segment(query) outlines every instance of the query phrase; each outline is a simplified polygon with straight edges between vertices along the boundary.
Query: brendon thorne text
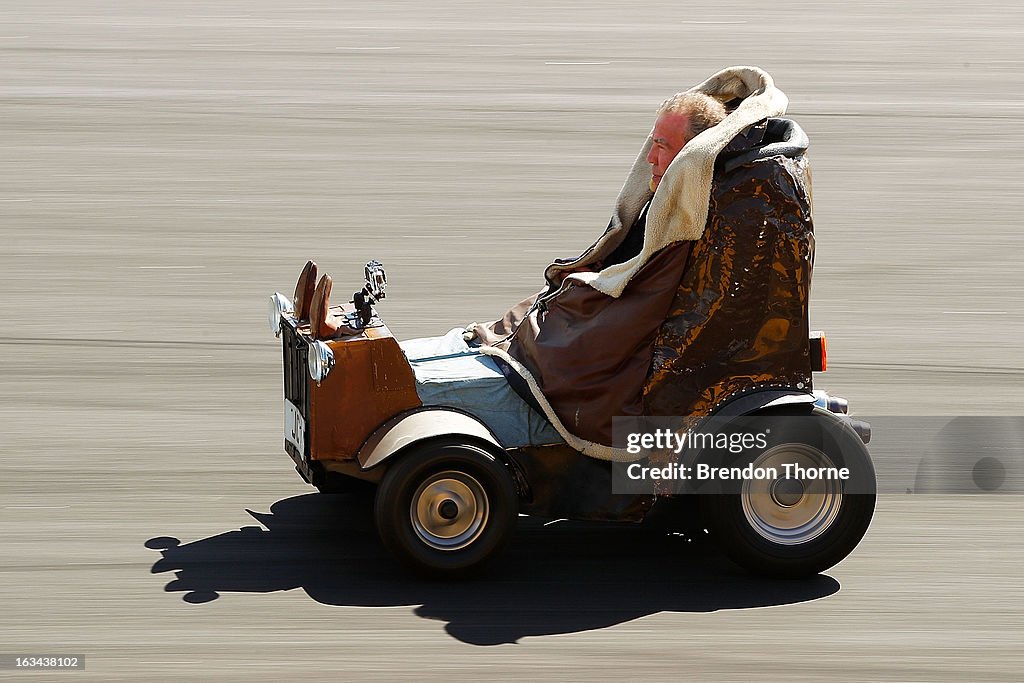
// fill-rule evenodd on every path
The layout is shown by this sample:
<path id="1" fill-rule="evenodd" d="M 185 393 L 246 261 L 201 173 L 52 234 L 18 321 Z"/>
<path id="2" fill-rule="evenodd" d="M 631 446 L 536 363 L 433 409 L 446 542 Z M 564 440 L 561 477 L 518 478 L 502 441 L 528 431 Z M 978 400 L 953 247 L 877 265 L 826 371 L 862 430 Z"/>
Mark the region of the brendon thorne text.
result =
<path id="1" fill-rule="evenodd" d="M 850 476 L 849 468 L 823 467 L 806 467 L 796 463 L 782 463 L 781 469 L 774 467 L 756 467 L 752 464 L 744 467 L 715 467 L 703 462 L 692 466 L 677 463 L 654 467 L 637 463 L 630 463 L 626 469 L 627 476 L 634 481 L 673 481 L 748 480 L 774 481 L 780 479 L 825 480 L 848 480 Z"/>

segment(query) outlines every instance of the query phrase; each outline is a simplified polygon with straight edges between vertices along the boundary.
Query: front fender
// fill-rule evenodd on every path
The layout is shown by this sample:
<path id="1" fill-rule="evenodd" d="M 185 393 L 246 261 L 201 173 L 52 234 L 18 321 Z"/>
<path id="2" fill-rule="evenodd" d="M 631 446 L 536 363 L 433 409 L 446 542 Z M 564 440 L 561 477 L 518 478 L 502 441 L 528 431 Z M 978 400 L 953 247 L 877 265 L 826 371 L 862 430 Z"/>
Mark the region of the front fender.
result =
<path id="1" fill-rule="evenodd" d="M 400 451 L 413 444 L 430 438 L 441 437 L 462 436 L 489 444 L 504 451 L 500 442 L 482 422 L 473 416 L 451 408 L 436 406 L 427 406 L 402 413 L 390 419 L 373 432 L 360 448 L 356 456 L 362 470 L 373 468 Z"/>

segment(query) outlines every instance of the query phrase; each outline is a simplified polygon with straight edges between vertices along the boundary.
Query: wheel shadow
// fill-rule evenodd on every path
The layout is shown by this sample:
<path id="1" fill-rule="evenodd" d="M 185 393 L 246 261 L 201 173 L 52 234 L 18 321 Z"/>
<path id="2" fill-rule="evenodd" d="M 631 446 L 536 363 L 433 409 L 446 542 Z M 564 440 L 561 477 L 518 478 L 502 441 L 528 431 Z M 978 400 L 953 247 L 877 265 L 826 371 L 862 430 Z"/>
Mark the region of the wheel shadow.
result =
<path id="1" fill-rule="evenodd" d="M 175 574 L 164 590 L 182 594 L 184 602 L 201 604 L 217 599 L 221 593 L 264 593 L 302 588 L 312 599 L 325 605 L 373 607 L 416 605 L 417 616 L 445 621 L 447 633 L 461 641 L 479 645 L 514 643 L 523 637 L 571 633 L 603 628 L 664 611 L 701 612 L 792 604 L 825 597 L 839 591 L 839 582 L 822 574 L 805 581 L 776 581 L 746 576 L 719 555 L 680 536 L 647 532 L 631 525 L 567 522 L 547 523 L 522 517 L 511 547 L 480 577 L 466 582 L 423 581 L 402 568 L 386 552 L 373 531 L 369 500 L 355 496 L 310 494 L 280 500 L 266 513 L 248 511 L 263 527 L 249 526 L 187 543 L 166 535 L 147 540 L 146 547 L 162 553 L 151 572 Z"/>

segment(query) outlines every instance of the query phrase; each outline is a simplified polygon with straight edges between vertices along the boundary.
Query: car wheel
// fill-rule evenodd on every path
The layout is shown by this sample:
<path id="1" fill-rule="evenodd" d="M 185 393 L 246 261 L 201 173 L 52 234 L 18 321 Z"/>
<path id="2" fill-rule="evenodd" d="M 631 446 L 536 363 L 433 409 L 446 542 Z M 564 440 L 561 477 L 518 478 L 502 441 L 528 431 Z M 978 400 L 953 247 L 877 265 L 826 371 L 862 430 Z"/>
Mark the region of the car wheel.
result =
<path id="1" fill-rule="evenodd" d="M 802 427 L 767 448 L 732 465 L 752 464 L 756 468 L 775 467 L 781 474 L 784 463 L 794 463 L 803 468 L 847 468 L 851 474 L 847 480 L 786 477 L 729 481 L 721 493 L 701 496 L 702 508 L 713 537 L 730 558 L 752 573 L 781 578 L 800 578 L 813 575 L 832 567 L 852 552 L 864 535 L 872 518 L 875 502 L 875 476 L 868 452 L 855 432 L 833 414 L 816 412 L 814 416 L 796 419 L 812 421 L 813 429 Z"/>
<path id="2" fill-rule="evenodd" d="M 518 497 L 513 479 L 503 463 L 485 449 L 472 444 L 451 442 L 434 442 L 415 447 L 390 466 L 377 490 L 375 505 L 375 515 L 378 531 L 386 547 L 401 560 L 420 572 L 437 577 L 458 577 L 472 572 L 501 551 L 510 539 L 518 514 Z"/>

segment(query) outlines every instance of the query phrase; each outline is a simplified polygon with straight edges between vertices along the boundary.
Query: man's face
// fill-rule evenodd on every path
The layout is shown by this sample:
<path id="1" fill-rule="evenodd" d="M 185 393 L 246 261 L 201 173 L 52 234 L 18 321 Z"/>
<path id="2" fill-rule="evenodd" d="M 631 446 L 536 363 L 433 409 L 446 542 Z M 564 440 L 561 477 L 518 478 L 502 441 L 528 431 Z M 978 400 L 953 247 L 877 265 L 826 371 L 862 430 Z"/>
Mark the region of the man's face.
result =
<path id="1" fill-rule="evenodd" d="M 652 135 L 652 146 L 646 160 L 652 167 L 652 177 L 650 184 L 652 192 L 656 189 L 671 162 L 690 138 L 688 118 L 683 114 L 673 113 L 668 113 L 660 115 L 656 121 Z"/>

